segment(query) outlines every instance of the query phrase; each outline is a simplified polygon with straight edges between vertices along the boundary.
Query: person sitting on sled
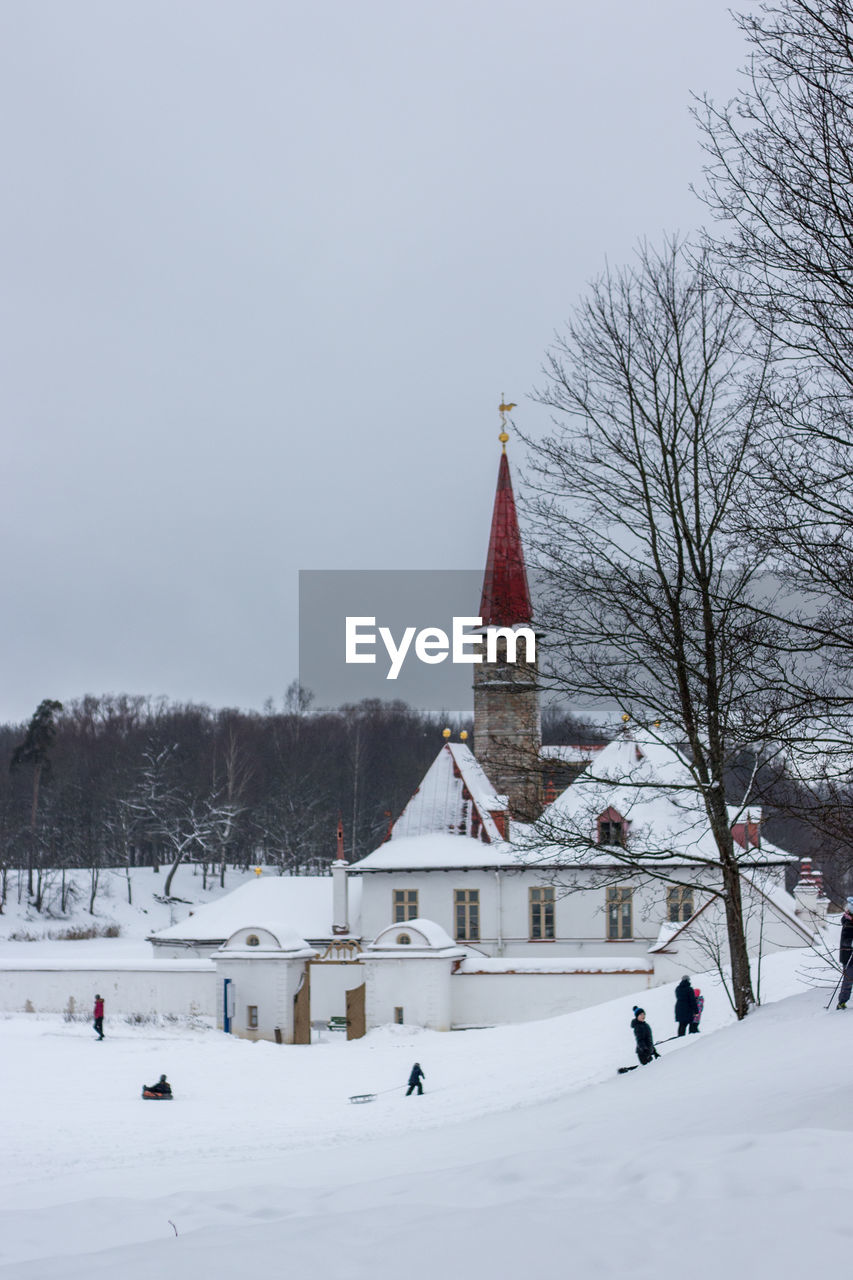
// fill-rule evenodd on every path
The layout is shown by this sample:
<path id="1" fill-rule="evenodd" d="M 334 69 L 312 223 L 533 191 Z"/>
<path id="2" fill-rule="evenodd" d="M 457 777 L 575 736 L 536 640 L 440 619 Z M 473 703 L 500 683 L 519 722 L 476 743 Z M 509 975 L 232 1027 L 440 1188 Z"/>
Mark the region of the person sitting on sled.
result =
<path id="1" fill-rule="evenodd" d="M 172 1090 L 164 1073 L 155 1085 L 149 1086 L 144 1086 L 145 1092 L 153 1093 L 165 1096 L 172 1096 Z"/>
<path id="2" fill-rule="evenodd" d="M 633 1007 L 634 1018 L 630 1024 L 635 1036 L 636 1044 L 636 1053 L 641 1065 L 646 1065 L 659 1055 L 654 1045 L 652 1029 L 645 1019 L 645 1011 L 639 1007 Z"/>

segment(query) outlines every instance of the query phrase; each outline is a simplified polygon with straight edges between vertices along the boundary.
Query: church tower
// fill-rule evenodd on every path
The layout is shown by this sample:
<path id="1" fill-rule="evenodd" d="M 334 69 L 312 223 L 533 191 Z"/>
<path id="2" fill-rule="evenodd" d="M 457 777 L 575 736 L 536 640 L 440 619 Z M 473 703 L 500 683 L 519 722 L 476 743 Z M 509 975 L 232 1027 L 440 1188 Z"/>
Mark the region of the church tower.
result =
<path id="1" fill-rule="evenodd" d="M 474 667 L 474 752 L 497 793 L 507 795 L 511 815 L 522 822 L 534 819 L 542 809 L 540 764 L 541 730 L 536 660 L 527 662 L 524 638 L 519 640 L 516 663 L 507 661 L 507 640 L 498 639 L 496 663 L 484 661 Z M 507 435 L 505 429 L 500 436 L 502 446 L 480 609 L 483 627 L 532 628 L 532 607 L 506 449 Z"/>

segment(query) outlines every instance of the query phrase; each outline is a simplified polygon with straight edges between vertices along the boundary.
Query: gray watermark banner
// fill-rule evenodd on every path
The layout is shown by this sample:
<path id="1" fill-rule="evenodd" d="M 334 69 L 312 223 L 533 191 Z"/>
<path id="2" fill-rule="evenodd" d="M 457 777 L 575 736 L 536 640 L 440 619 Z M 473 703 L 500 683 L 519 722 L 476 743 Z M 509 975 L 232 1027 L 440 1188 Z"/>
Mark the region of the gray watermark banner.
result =
<path id="1" fill-rule="evenodd" d="M 476 652 L 486 661 L 488 637 L 477 626 L 483 579 L 483 570 L 303 570 L 299 576 L 299 681 L 314 697 L 316 707 L 331 707 L 364 699 L 401 700 L 420 710 L 470 714 Z M 522 637 L 520 652 L 522 659 L 527 651 Z"/>

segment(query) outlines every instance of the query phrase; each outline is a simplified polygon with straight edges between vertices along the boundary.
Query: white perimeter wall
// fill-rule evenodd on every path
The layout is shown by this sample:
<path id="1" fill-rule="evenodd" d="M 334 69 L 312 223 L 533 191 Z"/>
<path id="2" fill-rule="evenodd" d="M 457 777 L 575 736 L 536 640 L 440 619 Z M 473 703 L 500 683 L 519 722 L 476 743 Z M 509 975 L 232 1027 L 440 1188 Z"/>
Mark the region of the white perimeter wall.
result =
<path id="1" fill-rule="evenodd" d="M 451 981 L 452 1025 L 456 1027 L 493 1025 L 537 1020 L 569 1013 L 636 992 L 653 984 L 653 975 L 608 973 L 599 974 L 487 973 L 483 974 L 452 974 Z"/>
<path id="2" fill-rule="evenodd" d="M 73 966 L 31 962 L 24 966 L 13 961 L 0 962 L 0 1010 L 7 1012 L 65 1013 L 71 1009 L 76 1013 L 91 1013 L 96 992 L 105 999 L 105 1027 L 108 1031 L 110 1018 L 137 1015 L 188 1016 L 214 1016 L 216 1007 L 215 969 L 208 961 L 186 961 L 172 962 L 159 960 L 147 963 L 102 965 L 73 961 Z"/>

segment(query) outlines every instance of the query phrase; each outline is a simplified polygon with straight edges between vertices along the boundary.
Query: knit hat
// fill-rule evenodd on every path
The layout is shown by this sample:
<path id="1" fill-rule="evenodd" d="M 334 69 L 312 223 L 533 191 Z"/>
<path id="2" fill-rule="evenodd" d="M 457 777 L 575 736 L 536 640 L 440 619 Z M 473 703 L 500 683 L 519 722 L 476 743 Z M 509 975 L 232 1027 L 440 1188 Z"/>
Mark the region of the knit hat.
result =
<path id="1" fill-rule="evenodd" d="M 697 989 L 694 989 L 694 995 L 698 997 L 701 995 L 701 991 L 699 988 L 695 988 Z"/>
<path id="2" fill-rule="evenodd" d="M 642 1014 L 646 1012 L 640 1007 L 633 1007 L 633 1011 L 635 1018 Z"/>
<path id="3" fill-rule="evenodd" d="M 851 912 L 853 912 L 853 895 L 847 897 L 846 902 L 846 909 Z"/>

